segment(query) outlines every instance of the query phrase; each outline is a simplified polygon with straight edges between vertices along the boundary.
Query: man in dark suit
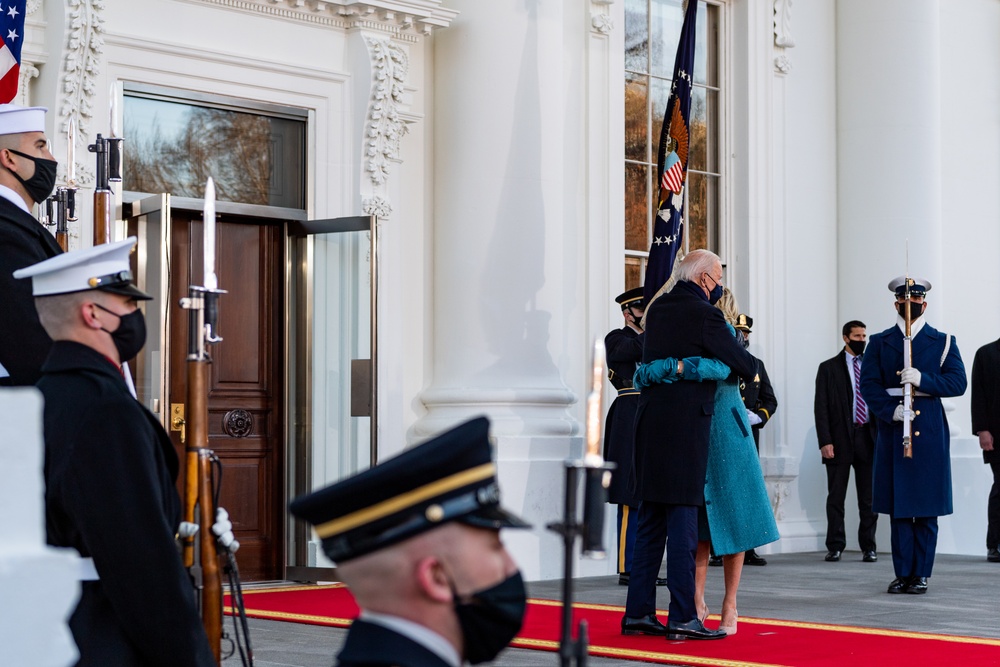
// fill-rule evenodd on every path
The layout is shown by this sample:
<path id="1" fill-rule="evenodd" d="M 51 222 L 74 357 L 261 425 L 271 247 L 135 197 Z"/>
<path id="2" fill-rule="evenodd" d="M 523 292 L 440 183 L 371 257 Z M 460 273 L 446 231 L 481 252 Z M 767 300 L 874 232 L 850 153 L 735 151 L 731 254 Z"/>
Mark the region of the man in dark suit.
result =
<path id="1" fill-rule="evenodd" d="M 633 375 L 642 357 L 643 336 L 640 323 L 644 313 L 643 287 L 639 287 L 624 292 L 615 299 L 622 309 L 625 326 L 611 331 L 604 337 L 609 378 L 618 395 L 611 405 L 606 418 L 604 458 L 616 465 L 608 492 L 608 501 L 617 505 L 618 559 L 619 585 L 628 585 L 636 530 L 639 499 L 635 492 L 633 463 L 634 435 L 634 420 L 638 403 L 639 391 L 633 387 Z"/>
<path id="2" fill-rule="evenodd" d="M 843 325 L 842 334 L 845 346 L 836 356 L 821 363 L 817 372 L 814 405 L 815 424 L 822 461 L 826 468 L 828 487 L 826 507 L 828 527 L 826 539 L 827 554 L 824 559 L 829 562 L 839 561 L 846 546 L 845 521 L 845 500 L 852 466 L 854 470 L 859 516 L 858 539 L 864 562 L 877 562 L 875 535 L 878 517 L 872 510 L 872 470 L 875 441 L 875 427 L 858 387 L 866 339 L 866 325 L 857 319 Z"/>
<path id="3" fill-rule="evenodd" d="M 972 432 L 978 436 L 985 463 L 991 466 L 993 477 L 993 483 L 988 499 L 988 524 L 986 537 L 987 557 L 988 562 L 1000 562 L 1000 443 L 995 442 L 995 434 L 1000 434 L 1000 340 L 983 345 L 975 354 L 971 379 L 971 406 Z"/>
<path id="4" fill-rule="evenodd" d="M 498 537 L 501 528 L 528 528 L 528 524 L 502 508 L 488 434 L 490 421 L 479 416 L 352 477 L 292 501 L 291 513 L 313 525 L 326 553 L 337 565 L 338 577 L 349 586 L 362 612 L 352 625 L 337 663 L 341 667 L 392 665 L 400 667 L 453 667 L 469 662 L 475 664 L 493 659 L 519 632 L 526 606 L 525 589 L 518 568 Z"/>
<path id="5" fill-rule="evenodd" d="M 707 630 L 697 615 L 694 597 L 695 560 L 698 538 L 698 517 L 704 501 L 708 448 L 716 385 L 715 381 L 660 383 L 641 390 L 636 421 L 635 461 L 638 495 L 642 499 L 625 614 L 621 622 L 622 634 L 660 634 L 672 639 L 718 639 L 726 636 L 724 632 Z M 676 360 L 696 356 L 718 358 L 746 381 L 756 376 L 756 362 L 731 333 L 720 310 L 712 305 L 722 296 L 722 264 L 717 255 L 706 250 L 694 250 L 677 265 L 678 282 L 670 292 L 659 297 L 647 306 L 643 363 L 672 358 Z M 666 542 L 667 551 L 668 585 L 670 592 L 669 621 L 666 627 L 655 617 L 656 597 L 655 580 Z"/>
<path id="6" fill-rule="evenodd" d="M 40 369 L 52 342 L 39 322 L 33 301 L 29 282 L 14 279 L 12 275 L 15 270 L 31 265 L 62 252 L 52 235 L 31 215 L 31 206 L 49 197 L 54 186 L 57 166 L 49 149 L 44 130 L 46 108 L 26 108 L 13 105 L 0 105 L 0 314 L 0 385 L 33 385 L 40 376 Z"/>
<path id="7" fill-rule="evenodd" d="M 953 510 L 949 428 L 941 399 L 962 395 L 967 387 L 966 371 L 954 337 L 934 329 L 923 319 L 926 308 L 925 295 L 931 288 L 929 281 L 899 277 L 889 283 L 889 288 L 896 296 L 897 325 L 870 337 L 861 369 L 860 389 L 869 413 L 878 420 L 873 473 L 873 511 L 890 515 L 892 558 L 896 577 L 887 588 L 888 593 L 925 594 L 935 558 L 939 516 L 951 514 Z M 903 419 L 911 417 L 911 458 L 903 455 Z M 904 333 L 909 315 L 912 363 L 904 368 Z M 908 415 L 902 399 L 906 383 L 912 387 L 912 407 Z"/>
<path id="8" fill-rule="evenodd" d="M 168 436 L 155 417 L 130 394 L 122 373 L 121 362 L 134 357 L 145 342 L 145 325 L 137 301 L 151 298 L 132 285 L 128 257 L 136 239 L 64 253 L 16 272 L 16 278 L 29 278 L 41 323 L 54 341 L 37 385 L 44 397 L 46 539 L 53 546 L 75 548 L 84 560 L 80 600 L 68 623 L 80 652 L 79 667 L 181 665 L 212 667 L 216 664 L 195 605 L 193 585 L 182 564 L 175 538 L 180 525 L 181 506 L 176 487 L 178 459 Z"/>

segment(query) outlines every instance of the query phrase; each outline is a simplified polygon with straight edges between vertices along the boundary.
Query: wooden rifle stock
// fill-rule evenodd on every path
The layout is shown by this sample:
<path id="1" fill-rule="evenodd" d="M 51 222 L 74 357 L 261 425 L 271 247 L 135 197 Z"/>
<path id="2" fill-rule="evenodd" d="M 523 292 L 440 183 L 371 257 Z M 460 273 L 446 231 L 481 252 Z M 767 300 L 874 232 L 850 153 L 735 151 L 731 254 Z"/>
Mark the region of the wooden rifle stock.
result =
<path id="1" fill-rule="evenodd" d="M 107 243 L 111 241 L 111 224 L 113 203 L 111 191 L 98 188 L 94 190 L 93 201 L 93 218 L 94 224 L 93 237 L 94 245 L 99 245 Z"/>
<path id="2" fill-rule="evenodd" d="M 903 458 L 913 458 L 912 447 L 913 443 L 912 424 L 913 413 L 912 408 L 913 403 L 912 384 L 903 384 Z M 911 368 L 912 360 L 911 315 L 910 286 L 912 281 L 907 274 L 904 294 L 905 298 L 904 312 L 905 326 L 905 333 L 903 341 L 903 370 Z"/>

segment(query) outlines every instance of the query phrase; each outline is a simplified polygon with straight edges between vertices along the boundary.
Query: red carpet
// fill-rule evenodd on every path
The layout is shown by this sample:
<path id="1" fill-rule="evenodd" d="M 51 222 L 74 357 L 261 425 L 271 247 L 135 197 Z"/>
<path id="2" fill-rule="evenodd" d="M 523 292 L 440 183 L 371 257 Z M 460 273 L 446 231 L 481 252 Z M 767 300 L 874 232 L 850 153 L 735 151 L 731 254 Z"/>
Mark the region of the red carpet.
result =
<path id="1" fill-rule="evenodd" d="M 618 631 L 623 607 L 608 605 L 578 604 L 574 606 L 574 619 L 586 618 L 589 624 L 590 655 L 666 664 L 707 665 L 719 667 L 782 667 L 786 666 L 841 667 L 846 664 L 925 666 L 955 665 L 964 667 L 1000 664 L 1000 640 L 755 618 L 740 618 L 738 635 L 715 641 L 666 641 L 662 638 L 642 636 L 622 637 Z M 243 591 L 248 617 L 340 627 L 348 627 L 359 611 L 352 596 L 343 584 Z M 523 630 L 511 646 L 546 651 L 557 651 L 561 624 L 561 602 L 531 599 Z M 717 628 L 718 616 L 712 616 L 706 624 Z M 666 620 L 666 612 L 660 611 L 661 620 Z"/>

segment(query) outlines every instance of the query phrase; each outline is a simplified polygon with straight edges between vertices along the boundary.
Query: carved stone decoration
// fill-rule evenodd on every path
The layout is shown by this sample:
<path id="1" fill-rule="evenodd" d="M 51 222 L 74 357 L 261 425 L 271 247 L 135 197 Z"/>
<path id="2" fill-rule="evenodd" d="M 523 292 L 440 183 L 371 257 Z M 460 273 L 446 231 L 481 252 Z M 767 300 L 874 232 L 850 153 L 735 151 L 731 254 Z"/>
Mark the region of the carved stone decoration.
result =
<path id="1" fill-rule="evenodd" d="M 63 132 L 68 129 L 70 119 L 75 119 L 78 136 L 85 137 L 90 136 L 89 125 L 93 115 L 93 105 L 104 47 L 103 35 L 105 28 L 103 14 L 105 7 L 105 0 L 67 0 L 67 11 L 68 37 L 66 58 L 64 62 L 63 91 L 64 104 L 61 110 Z"/>
<path id="2" fill-rule="evenodd" d="M 42 4 L 42 0 L 28 0 L 26 4 L 26 16 L 30 16 L 40 9 Z"/>
<path id="3" fill-rule="evenodd" d="M 788 74 L 792 68 L 791 60 L 786 55 L 780 55 L 774 59 L 774 64 L 776 71 L 782 74 Z"/>
<path id="4" fill-rule="evenodd" d="M 372 183 L 379 186 L 387 180 L 389 163 L 401 161 L 399 155 L 400 140 L 408 130 L 399 112 L 408 66 L 408 58 L 404 51 L 389 40 L 366 36 L 365 40 L 372 63 L 372 86 L 365 127 L 364 154 L 365 168 Z"/>
<path id="5" fill-rule="evenodd" d="M 254 424 L 252 414 L 244 409 L 235 409 L 226 413 L 223 418 L 223 429 L 226 434 L 235 438 L 242 438 L 246 437 L 252 433 Z"/>
<path id="6" fill-rule="evenodd" d="M 30 91 L 30 80 L 39 76 L 40 72 L 34 64 L 26 61 L 22 61 L 20 66 L 17 98 L 14 102 L 22 106 L 32 106 L 29 93 Z"/>
<path id="7" fill-rule="evenodd" d="M 373 196 L 362 201 L 362 209 L 365 214 L 371 215 L 375 215 L 379 217 L 390 217 L 392 210 L 391 203 L 386 199 L 378 195 Z"/>
<path id="8" fill-rule="evenodd" d="M 613 28 L 613 22 L 609 14 L 601 13 L 591 13 L 591 21 L 592 27 L 597 33 L 609 35 Z"/>
<path id="9" fill-rule="evenodd" d="M 791 33 L 791 7 L 794 0 L 774 0 L 774 42 L 776 46 L 783 48 L 790 48 L 796 45 Z"/>

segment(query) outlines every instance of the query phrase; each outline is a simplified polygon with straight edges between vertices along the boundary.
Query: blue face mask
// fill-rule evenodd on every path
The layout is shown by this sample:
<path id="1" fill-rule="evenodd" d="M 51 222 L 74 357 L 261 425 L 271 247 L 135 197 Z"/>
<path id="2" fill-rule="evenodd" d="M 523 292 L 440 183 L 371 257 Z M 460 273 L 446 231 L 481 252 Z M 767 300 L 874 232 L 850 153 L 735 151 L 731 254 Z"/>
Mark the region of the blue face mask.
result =
<path id="1" fill-rule="evenodd" d="M 707 272 L 705 273 L 715 284 L 709 293 L 708 298 L 710 304 L 715 305 L 723 295 L 723 284 L 715 280 L 713 276 Z"/>

